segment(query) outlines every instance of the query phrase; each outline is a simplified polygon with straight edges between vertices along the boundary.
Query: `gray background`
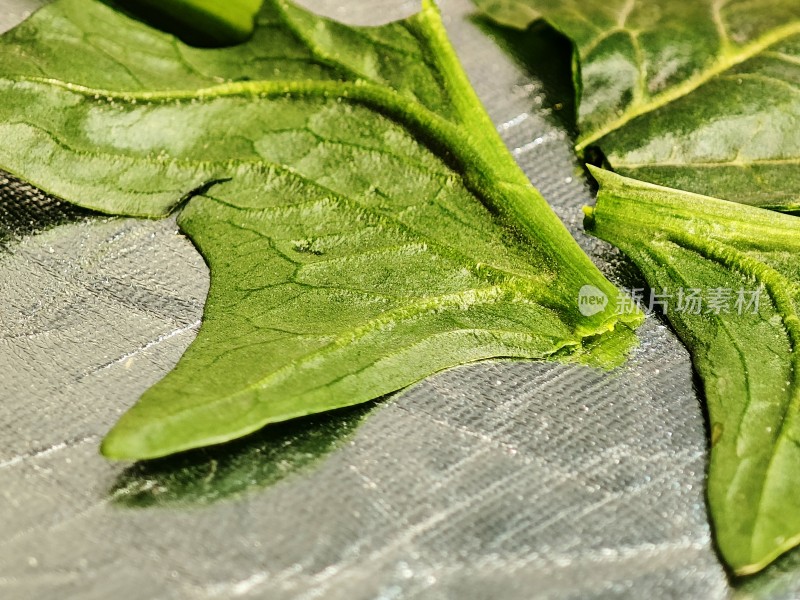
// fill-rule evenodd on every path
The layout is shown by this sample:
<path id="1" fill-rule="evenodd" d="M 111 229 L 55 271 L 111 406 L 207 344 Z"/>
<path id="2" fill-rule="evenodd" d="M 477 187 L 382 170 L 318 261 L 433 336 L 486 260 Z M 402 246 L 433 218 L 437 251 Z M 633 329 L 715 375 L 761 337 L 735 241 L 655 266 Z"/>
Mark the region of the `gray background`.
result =
<path id="1" fill-rule="evenodd" d="M 96 452 L 100 438 L 145 389 L 169 371 L 196 333 L 209 280 L 206 264 L 173 222 L 87 217 L 0 176 L 0 210 L 7 226 L 0 262 L 0 597 L 17 599 L 268 598 L 328 599 L 475 598 L 792 598 L 800 595 L 796 552 L 766 572 L 733 589 L 713 550 L 704 500 L 705 426 L 686 351 L 656 318 L 648 318 L 630 363 L 612 373 L 549 363 L 495 361 L 450 370 L 369 407 L 263 432 L 237 444 L 139 466 L 109 463 Z M 453 43 L 495 123 L 519 162 L 588 252 L 614 277 L 621 271 L 613 250 L 581 233 L 581 208 L 592 196 L 575 164 L 567 134 L 559 127 L 542 89 L 467 18 L 473 10 L 467 0 L 445 0 L 441 4 Z M 303 3 L 339 19 L 362 24 L 399 18 L 416 11 L 416 2 L 313 2 Z M 41 2 L 36 0 L 0 0 L 0 30 L 10 27 Z"/>

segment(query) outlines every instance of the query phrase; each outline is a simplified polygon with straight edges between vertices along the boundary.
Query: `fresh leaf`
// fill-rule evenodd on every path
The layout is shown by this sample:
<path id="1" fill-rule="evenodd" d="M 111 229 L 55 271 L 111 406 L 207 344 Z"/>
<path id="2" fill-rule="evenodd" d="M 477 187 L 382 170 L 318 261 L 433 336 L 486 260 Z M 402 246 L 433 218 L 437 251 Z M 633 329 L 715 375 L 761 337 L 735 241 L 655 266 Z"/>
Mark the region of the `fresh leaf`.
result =
<path id="1" fill-rule="evenodd" d="M 231 45 L 243 42 L 252 34 L 256 15 L 263 0 L 168 0 L 116 0 L 117 4 L 138 17 L 148 18 L 160 27 L 172 32 L 190 43 L 206 46 L 218 46 Z"/>
<path id="2" fill-rule="evenodd" d="M 0 41 L 0 166 L 73 203 L 113 214 L 160 217 L 186 202 L 177 221 L 211 265 L 211 285 L 202 328 L 174 371 L 143 396 L 106 437 L 102 451 L 110 458 L 147 459 L 239 437 L 270 423 L 367 401 L 401 388 L 443 368 L 490 357 L 545 357 L 578 346 L 622 322 L 639 323 L 641 315 L 613 315 L 618 292 L 594 267 L 510 156 L 459 66 L 432 1 L 406 21 L 375 28 L 348 27 L 316 16 L 280 0 L 265 3 L 252 39 L 241 47 L 200 51 L 130 19 L 93 0 L 58 0 Z M 579 312 L 578 295 L 584 286 L 608 303 Z"/>
<path id="3" fill-rule="evenodd" d="M 665 306 L 664 314 L 688 348 L 703 383 L 710 421 L 711 453 L 708 480 L 708 500 L 718 546 L 725 559 L 737 574 L 754 573 L 800 541 L 800 319 L 797 312 L 800 305 L 800 218 L 644 183 L 601 170 L 591 169 L 601 186 L 595 209 L 587 209 L 586 230 L 618 247 L 640 267 L 652 291 Z M 701 305 L 689 304 L 690 290 L 700 290 Z"/>
<path id="4" fill-rule="evenodd" d="M 499 22 L 521 28 L 542 17 L 573 41 L 576 61 L 575 76 L 579 99 L 577 151 L 582 152 L 589 146 L 598 146 L 616 172 L 662 185 L 770 208 L 793 210 L 800 208 L 800 13 L 798 0 L 690 0 L 591 0 L 555 2 L 548 0 L 475 0 L 485 13 Z"/>

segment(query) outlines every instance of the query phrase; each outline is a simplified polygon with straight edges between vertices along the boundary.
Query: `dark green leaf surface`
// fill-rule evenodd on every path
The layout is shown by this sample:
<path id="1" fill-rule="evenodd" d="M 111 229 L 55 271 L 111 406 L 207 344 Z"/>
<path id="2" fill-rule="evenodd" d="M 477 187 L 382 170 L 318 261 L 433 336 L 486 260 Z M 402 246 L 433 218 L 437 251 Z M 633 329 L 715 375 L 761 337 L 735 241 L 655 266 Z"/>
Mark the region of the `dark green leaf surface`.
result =
<path id="1" fill-rule="evenodd" d="M 461 70 L 431 1 L 409 20 L 376 28 L 349 27 L 320 18 L 280 0 L 265 3 L 253 38 L 244 45 L 215 51 L 191 48 L 91 0 L 59 0 L 0 40 L 0 166 L 71 202 L 113 214 L 160 217 L 188 198 L 178 221 L 211 265 L 211 285 L 201 331 L 174 371 L 146 393 L 105 439 L 102 451 L 111 458 L 148 458 L 237 438 L 270 423 L 367 401 L 408 385 L 440 369 L 489 357 L 542 357 L 559 354 L 613 328 L 620 318 L 612 313 L 618 292 L 597 271 L 511 158 Z M 604 310 L 586 317 L 578 311 L 578 292 L 583 285 L 593 285 L 610 299 Z M 639 323 L 638 313 L 621 319 Z"/>
<path id="2" fill-rule="evenodd" d="M 800 209 L 800 2 L 793 0 L 609 0 L 567 1 L 533 0 L 475 0 L 487 14 L 501 23 L 521 28 L 542 17 L 573 41 L 579 65 L 575 72 L 580 96 L 578 151 L 597 144 L 615 171 L 630 177 L 739 202 L 773 208 L 795 210 Z"/>
<path id="3" fill-rule="evenodd" d="M 654 292 L 672 294 L 665 315 L 689 349 L 696 369 L 702 379 L 709 413 L 712 446 L 709 472 L 708 501 L 720 551 L 738 575 L 758 571 L 784 551 L 800 543 L 800 384 L 800 319 L 797 312 L 800 305 L 800 218 L 643 183 L 598 169 L 591 170 L 601 186 L 595 210 L 587 209 L 586 227 L 591 233 L 618 246 L 639 266 Z M 706 302 L 697 315 L 691 310 L 679 310 L 678 290 L 701 289 L 707 299 L 720 289 L 731 293 L 727 311 Z M 757 306 L 735 308 L 739 290 L 762 290 Z"/>

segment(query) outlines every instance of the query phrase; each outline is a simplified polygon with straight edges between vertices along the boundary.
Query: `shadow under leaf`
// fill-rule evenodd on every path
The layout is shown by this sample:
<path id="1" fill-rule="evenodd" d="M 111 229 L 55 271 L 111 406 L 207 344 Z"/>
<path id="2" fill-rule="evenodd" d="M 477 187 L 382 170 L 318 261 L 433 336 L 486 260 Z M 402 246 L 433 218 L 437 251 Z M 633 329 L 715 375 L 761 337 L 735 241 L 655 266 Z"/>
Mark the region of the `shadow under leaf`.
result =
<path id="1" fill-rule="evenodd" d="M 0 252 L 24 236 L 35 234 L 65 223 L 76 222 L 101 215 L 59 200 L 3 171 L 0 171 Z"/>
<path id="2" fill-rule="evenodd" d="M 186 452 L 159 459 L 138 462 L 120 474 L 109 493 L 113 504 L 133 508 L 206 505 L 274 484 L 299 470 L 312 465 L 340 446 L 354 434 L 357 428 L 378 405 L 377 400 L 365 404 L 270 425 L 246 437 L 227 443 Z"/>
<path id="3" fill-rule="evenodd" d="M 733 583 L 734 591 L 731 597 L 735 600 L 767 600 L 779 598 L 800 598 L 800 549 L 796 548 L 783 555 L 761 572 L 741 578 L 734 579 Z"/>
<path id="4" fill-rule="evenodd" d="M 471 20 L 482 32 L 490 37 L 530 75 L 542 83 L 543 107 L 550 110 L 558 123 L 574 138 L 577 134 L 577 103 L 576 84 L 573 80 L 573 46 L 570 40 L 543 20 L 535 21 L 526 29 L 522 30 L 500 25 L 482 15 L 472 15 Z"/>

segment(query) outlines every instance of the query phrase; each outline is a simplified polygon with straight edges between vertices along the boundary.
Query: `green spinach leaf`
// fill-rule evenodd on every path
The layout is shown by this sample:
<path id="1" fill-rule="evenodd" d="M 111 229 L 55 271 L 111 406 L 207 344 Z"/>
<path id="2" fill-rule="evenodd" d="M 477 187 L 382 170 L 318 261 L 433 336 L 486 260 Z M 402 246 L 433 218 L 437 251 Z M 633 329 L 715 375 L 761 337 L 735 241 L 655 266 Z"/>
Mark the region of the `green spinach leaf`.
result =
<path id="1" fill-rule="evenodd" d="M 738 575 L 756 572 L 786 550 L 800 543 L 800 320 L 797 313 L 800 306 L 800 218 L 640 182 L 603 170 L 591 169 L 601 186 L 595 209 L 587 209 L 586 230 L 617 246 L 639 266 L 670 323 L 690 350 L 694 365 L 703 381 L 710 422 L 711 452 L 708 480 L 708 500 L 719 550 Z"/>
<path id="2" fill-rule="evenodd" d="M 269 0 L 260 12 L 253 38 L 241 46 L 213 50 L 192 48 L 92 0 L 58 0 L 0 40 L 0 166 L 71 203 L 112 214 L 160 218 L 181 206 L 178 223 L 210 264 L 211 286 L 200 333 L 172 373 L 144 394 L 103 441 L 104 455 L 118 459 L 151 458 L 239 437 L 270 423 L 367 401 L 402 388 L 440 369 L 489 357 L 542 357 L 559 354 L 624 322 L 636 325 L 642 315 L 614 315 L 618 291 L 598 272 L 512 159 L 461 70 L 433 2 L 405 21 L 374 28 L 350 27 L 316 16 L 282 0 Z M 582 287 L 606 302 L 578 310 Z"/>
<path id="3" fill-rule="evenodd" d="M 800 2 L 793 0 L 702 0 L 678 2 L 671 0 L 571 0 L 560 2 L 545 0 L 475 0 L 487 15 L 504 24 L 519 28 L 543 18 L 573 41 L 575 54 L 575 80 L 579 103 L 577 151 L 582 152 L 589 146 L 598 146 L 617 173 L 671 187 L 769 208 L 793 210 L 800 208 Z"/>

